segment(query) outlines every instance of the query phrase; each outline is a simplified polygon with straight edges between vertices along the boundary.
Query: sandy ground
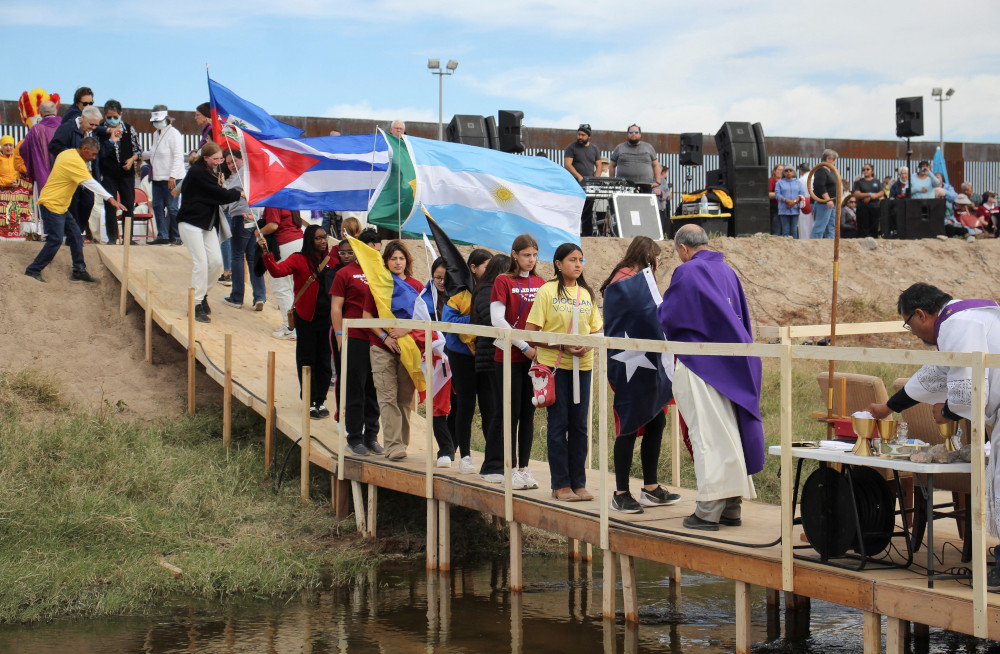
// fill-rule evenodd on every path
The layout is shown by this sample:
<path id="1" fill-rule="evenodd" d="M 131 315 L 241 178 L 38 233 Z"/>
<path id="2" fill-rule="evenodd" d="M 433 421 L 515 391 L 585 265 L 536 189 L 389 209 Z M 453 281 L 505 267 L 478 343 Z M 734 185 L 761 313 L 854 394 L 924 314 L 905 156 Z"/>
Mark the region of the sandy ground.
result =
<path id="1" fill-rule="evenodd" d="M 62 380 L 65 397 L 93 408 L 122 401 L 137 415 L 149 418 L 183 411 L 185 384 L 185 352 L 175 342 L 154 328 L 154 366 L 143 363 L 143 311 L 133 303 L 125 320 L 118 318 L 119 283 L 103 266 L 93 245 L 84 246 L 90 272 L 103 282 L 98 286 L 69 282 L 70 254 L 64 247 L 43 274 L 44 285 L 22 274 L 42 244 L 11 241 L 0 245 L 0 365 L 10 368 L 35 368 L 50 372 Z M 993 298 L 1000 282 L 1000 244 L 991 239 L 970 243 L 958 240 L 874 241 L 866 245 L 855 239 L 841 243 L 840 302 L 854 308 L 841 314 L 850 321 L 891 319 L 899 291 L 918 280 L 935 284 L 959 298 Z M 712 240 L 711 248 L 723 251 L 744 283 L 755 324 L 813 324 L 829 321 L 833 247 L 832 241 L 801 241 L 760 235 L 748 238 Z M 582 243 L 586 258 L 585 274 L 591 286 L 598 286 L 624 254 L 628 241 L 590 237 Z M 658 273 L 661 290 L 668 284 L 671 271 L 678 263 L 670 243 L 662 243 L 664 267 Z M 408 240 L 415 259 L 415 276 L 425 281 L 428 276 L 423 244 Z M 199 401 L 219 401 L 218 386 L 204 375 L 198 379 Z M 170 248 L 171 256 L 188 257 L 185 248 Z M 540 274 L 550 276 L 551 264 L 539 264 Z"/>

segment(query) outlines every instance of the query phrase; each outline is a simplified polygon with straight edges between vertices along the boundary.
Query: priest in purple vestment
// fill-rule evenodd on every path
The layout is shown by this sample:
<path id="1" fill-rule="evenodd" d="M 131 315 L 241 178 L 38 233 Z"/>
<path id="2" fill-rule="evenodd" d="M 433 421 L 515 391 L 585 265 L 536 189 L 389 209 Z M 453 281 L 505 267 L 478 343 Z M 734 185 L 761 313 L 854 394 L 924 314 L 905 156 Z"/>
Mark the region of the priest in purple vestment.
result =
<path id="1" fill-rule="evenodd" d="M 762 363 L 757 356 L 678 355 L 673 385 L 675 400 L 688 431 L 698 486 L 696 510 L 682 522 L 686 528 L 717 531 L 720 526 L 740 526 L 742 498 L 754 499 L 756 495 L 751 475 L 762 470 L 764 462 L 764 440 L 760 409 Z M 676 268 L 657 314 L 668 340 L 695 343 L 753 343 L 752 332 L 745 295 L 736 273 L 724 262 L 723 254 L 707 250 L 708 236 L 699 225 L 685 225 L 676 232 L 675 247 L 682 264 Z"/>
<path id="2" fill-rule="evenodd" d="M 50 101 L 45 101 L 38 107 L 41 120 L 29 129 L 20 147 L 20 154 L 24 161 L 29 176 L 34 180 L 36 192 L 40 192 L 47 180 L 51 170 L 52 158 L 48 150 L 49 143 L 54 133 L 61 123 L 61 119 L 56 115 L 57 107 L 55 103 Z"/>

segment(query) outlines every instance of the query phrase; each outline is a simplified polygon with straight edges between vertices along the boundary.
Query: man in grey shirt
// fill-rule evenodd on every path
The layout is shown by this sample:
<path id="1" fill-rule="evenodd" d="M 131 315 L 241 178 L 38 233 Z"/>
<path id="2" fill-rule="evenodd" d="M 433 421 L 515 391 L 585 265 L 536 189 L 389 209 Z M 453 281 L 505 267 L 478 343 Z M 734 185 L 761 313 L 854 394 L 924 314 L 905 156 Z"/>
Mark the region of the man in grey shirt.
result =
<path id="1" fill-rule="evenodd" d="M 640 126 L 632 124 L 628 128 L 626 142 L 617 145 L 611 154 L 610 171 L 610 176 L 622 177 L 639 187 L 639 191 L 643 193 L 651 193 L 653 188 L 658 187 L 661 181 L 661 166 L 657 159 L 657 154 L 652 146 L 641 141 L 642 134 Z"/>
<path id="2" fill-rule="evenodd" d="M 603 165 L 600 159 L 600 152 L 596 145 L 590 143 L 591 129 L 590 124 L 580 124 L 577 133 L 577 140 L 567 146 L 564 152 L 564 166 L 574 177 L 578 182 L 582 183 L 584 177 L 596 177 L 601 175 Z M 596 235 L 594 224 L 594 198 L 586 198 L 581 217 L 581 236 L 591 236 Z"/>

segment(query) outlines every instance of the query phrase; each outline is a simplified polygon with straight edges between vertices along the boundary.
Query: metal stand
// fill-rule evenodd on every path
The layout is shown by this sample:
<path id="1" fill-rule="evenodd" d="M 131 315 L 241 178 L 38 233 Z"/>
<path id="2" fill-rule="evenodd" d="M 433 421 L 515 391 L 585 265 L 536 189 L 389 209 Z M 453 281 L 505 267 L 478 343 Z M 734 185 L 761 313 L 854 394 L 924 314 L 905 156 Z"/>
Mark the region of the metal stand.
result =
<path id="1" fill-rule="evenodd" d="M 912 151 L 910 137 L 907 137 L 907 147 L 906 152 L 907 162 L 908 178 L 906 192 L 907 199 L 911 198 L 912 174 L 913 176 L 911 164 Z"/>

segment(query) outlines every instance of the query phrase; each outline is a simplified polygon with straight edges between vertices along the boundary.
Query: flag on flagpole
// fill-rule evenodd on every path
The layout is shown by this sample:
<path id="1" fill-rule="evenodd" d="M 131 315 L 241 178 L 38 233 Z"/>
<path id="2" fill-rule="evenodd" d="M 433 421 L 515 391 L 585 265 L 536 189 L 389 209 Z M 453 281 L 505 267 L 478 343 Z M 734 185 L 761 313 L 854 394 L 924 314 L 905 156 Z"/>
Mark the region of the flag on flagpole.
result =
<path id="1" fill-rule="evenodd" d="M 396 231 L 401 231 L 402 224 L 410 217 L 414 206 L 413 202 L 416 184 L 412 159 L 405 140 L 379 130 L 379 132 L 388 143 L 392 154 L 391 163 L 388 174 L 376 188 L 368 208 L 367 223 L 379 226 Z"/>
<path id="2" fill-rule="evenodd" d="M 382 134 L 309 138 L 258 138 L 234 125 L 224 125 L 222 135 L 239 143 L 244 156 L 246 176 L 245 191 L 250 205 L 295 210 L 363 211 L 367 208 L 371 189 L 383 180 L 388 171 L 391 153 Z"/>
<path id="3" fill-rule="evenodd" d="M 539 242 L 539 258 L 550 262 L 557 246 L 566 242 L 580 243 L 580 219 L 585 193 L 569 172 L 548 159 L 515 155 L 475 146 L 405 136 L 400 139 L 406 147 L 397 149 L 399 162 L 371 206 L 380 209 L 375 220 L 391 221 L 403 220 L 402 231 L 418 235 L 428 230 L 426 218 L 415 207 L 422 203 L 438 223 L 455 241 L 478 244 L 505 252 L 518 234 L 529 233 Z M 411 188 L 415 198 L 410 203 L 407 185 Z M 407 171 L 409 166 L 413 168 L 412 179 Z"/>
<path id="4" fill-rule="evenodd" d="M 300 137 L 303 133 L 302 129 L 278 120 L 260 107 L 243 99 L 224 86 L 216 82 L 209 77 L 208 82 L 213 130 L 213 138 L 221 143 L 222 134 L 221 125 L 226 124 L 236 125 L 243 130 L 256 136 L 283 137 Z"/>
<path id="5" fill-rule="evenodd" d="M 475 284 L 471 269 L 458 249 L 445 232 L 432 217 L 425 207 L 421 207 L 426 219 L 429 228 L 440 251 L 440 256 L 444 259 L 446 268 L 445 285 L 445 293 L 447 297 L 451 297 L 463 291 L 471 292 Z"/>
<path id="6" fill-rule="evenodd" d="M 671 355 L 629 350 L 611 350 L 608 355 L 608 380 L 615 392 L 613 407 L 615 418 L 616 435 L 635 433 L 662 411 L 672 398 L 673 359 Z M 647 268 L 639 273 L 609 285 L 604 293 L 605 335 L 610 337 L 665 341 L 665 337 L 655 311 L 661 301 L 652 271 Z"/>
<path id="7" fill-rule="evenodd" d="M 932 174 L 941 173 L 946 184 L 950 184 L 945 159 L 942 151 L 940 147 L 937 147 L 932 162 Z"/>

